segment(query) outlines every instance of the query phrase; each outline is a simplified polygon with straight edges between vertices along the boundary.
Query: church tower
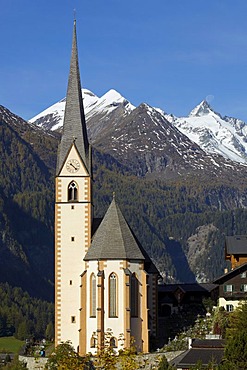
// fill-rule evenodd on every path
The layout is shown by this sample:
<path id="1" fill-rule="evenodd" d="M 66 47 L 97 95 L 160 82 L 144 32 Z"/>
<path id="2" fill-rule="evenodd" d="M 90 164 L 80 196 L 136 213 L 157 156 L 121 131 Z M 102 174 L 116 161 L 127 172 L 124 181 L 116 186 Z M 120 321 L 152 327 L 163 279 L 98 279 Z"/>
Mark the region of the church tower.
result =
<path id="1" fill-rule="evenodd" d="M 158 272 L 147 254 L 138 241 L 124 217 L 114 197 L 100 224 L 97 222 L 92 228 L 92 197 L 91 190 L 92 184 L 91 151 L 88 141 L 81 89 L 77 47 L 76 26 L 74 21 L 72 51 L 62 137 L 58 150 L 55 191 L 55 345 L 70 340 L 74 348 L 79 354 L 84 355 L 90 352 L 94 354 L 105 345 L 105 332 L 111 333 L 110 344 L 116 352 L 131 345 L 131 337 L 134 337 L 137 350 L 141 352 L 149 352 L 149 340 L 151 335 L 155 337 L 157 333 L 157 284 Z M 93 228 L 95 235 L 90 235 Z"/>
<path id="2" fill-rule="evenodd" d="M 76 28 L 76 22 L 74 21 L 72 49 L 66 103 L 62 136 L 58 151 L 55 187 L 55 344 L 65 341 L 70 340 L 75 350 L 79 350 L 80 317 L 81 303 L 80 294 L 81 274 L 85 268 L 85 264 L 83 260 L 91 242 L 92 207 L 91 190 L 91 149 L 88 142 L 81 88 L 78 58 Z"/>

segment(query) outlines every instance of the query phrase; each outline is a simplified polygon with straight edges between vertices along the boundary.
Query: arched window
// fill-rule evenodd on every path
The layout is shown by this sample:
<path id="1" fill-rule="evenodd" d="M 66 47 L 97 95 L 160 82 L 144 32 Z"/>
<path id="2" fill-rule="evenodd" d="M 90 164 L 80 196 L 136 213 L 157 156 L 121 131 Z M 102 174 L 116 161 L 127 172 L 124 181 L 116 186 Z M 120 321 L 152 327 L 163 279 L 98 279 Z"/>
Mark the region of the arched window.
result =
<path id="1" fill-rule="evenodd" d="M 90 347 L 92 348 L 96 348 L 97 340 L 96 334 L 94 333 L 91 338 L 90 343 Z"/>
<path id="2" fill-rule="evenodd" d="M 69 184 L 68 189 L 68 201 L 77 201 L 78 199 L 78 187 L 75 181 L 73 181 Z"/>
<path id="3" fill-rule="evenodd" d="M 110 347 L 113 348 L 117 348 L 117 339 L 113 337 L 110 339 Z"/>
<path id="4" fill-rule="evenodd" d="M 109 278 L 109 317 L 117 317 L 117 277 L 115 273 L 112 273 Z"/>
<path id="5" fill-rule="evenodd" d="M 139 287 L 138 280 L 134 272 L 131 277 L 131 316 L 133 317 L 137 317 L 138 315 L 138 299 Z"/>
<path id="6" fill-rule="evenodd" d="M 90 316 L 92 317 L 96 317 L 96 278 L 95 274 L 92 274 L 90 280 Z"/>

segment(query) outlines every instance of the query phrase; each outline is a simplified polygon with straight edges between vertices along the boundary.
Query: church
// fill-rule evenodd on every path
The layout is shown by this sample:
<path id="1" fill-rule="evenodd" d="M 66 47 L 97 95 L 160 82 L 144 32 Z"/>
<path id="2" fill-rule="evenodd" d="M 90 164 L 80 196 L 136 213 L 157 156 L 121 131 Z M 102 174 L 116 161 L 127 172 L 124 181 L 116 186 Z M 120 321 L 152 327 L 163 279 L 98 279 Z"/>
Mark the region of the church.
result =
<path id="1" fill-rule="evenodd" d="M 92 189 L 92 166 L 91 147 L 88 141 L 80 78 L 77 46 L 76 23 L 74 20 L 72 48 L 62 138 L 58 149 L 55 185 L 55 345 L 69 340 L 80 355 L 90 353 L 94 354 L 106 345 L 110 345 L 117 352 L 122 349 L 129 348 L 133 339 L 138 352 L 149 352 L 150 346 L 150 338 L 155 338 L 157 334 L 157 288 L 158 272 L 147 253 L 140 244 L 124 217 L 114 195 L 111 203 L 101 222 L 97 226 L 94 219 Z"/>

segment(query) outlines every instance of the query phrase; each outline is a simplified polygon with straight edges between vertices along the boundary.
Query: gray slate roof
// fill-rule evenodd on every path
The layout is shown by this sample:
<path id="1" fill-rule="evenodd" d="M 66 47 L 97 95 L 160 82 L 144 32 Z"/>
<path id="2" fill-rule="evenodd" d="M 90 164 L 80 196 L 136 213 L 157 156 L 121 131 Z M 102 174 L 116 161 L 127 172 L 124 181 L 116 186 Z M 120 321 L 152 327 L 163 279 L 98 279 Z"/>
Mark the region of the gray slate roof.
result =
<path id="1" fill-rule="evenodd" d="M 171 364 L 174 365 L 179 368 L 183 369 L 187 369 L 192 366 L 196 365 L 197 362 L 201 361 L 204 366 L 208 365 L 212 360 L 217 364 L 219 364 L 222 360 L 224 353 L 224 349 L 222 348 L 192 348 L 184 353 L 184 356 L 182 355 L 179 356 L 179 359 L 175 359 L 171 361 Z"/>
<path id="2" fill-rule="evenodd" d="M 246 254 L 247 256 L 247 235 L 237 235 L 233 236 L 227 236 L 226 239 L 226 253 L 229 254 Z"/>
<path id="3" fill-rule="evenodd" d="M 74 21 L 73 37 L 72 46 L 72 51 L 68 84 L 66 99 L 65 113 L 64 117 L 63 130 L 61 141 L 59 148 L 57 162 L 57 174 L 58 174 L 65 160 L 72 143 L 75 142 L 78 151 L 88 171 L 90 171 L 89 145 L 88 140 L 87 133 L 81 89 L 81 87 L 77 47 L 76 22 Z"/>
<path id="4" fill-rule="evenodd" d="M 117 259 L 140 260 L 146 260 L 133 234 L 114 198 L 106 213 L 93 238 L 91 246 L 83 260 Z"/>

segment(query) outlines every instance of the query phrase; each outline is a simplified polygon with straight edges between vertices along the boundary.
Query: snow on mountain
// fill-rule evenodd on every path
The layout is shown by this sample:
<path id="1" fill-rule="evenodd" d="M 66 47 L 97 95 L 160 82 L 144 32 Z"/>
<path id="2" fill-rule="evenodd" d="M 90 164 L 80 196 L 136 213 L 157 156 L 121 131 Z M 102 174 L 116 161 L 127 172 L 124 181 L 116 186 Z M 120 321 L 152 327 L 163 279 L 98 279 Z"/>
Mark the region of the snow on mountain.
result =
<path id="1" fill-rule="evenodd" d="M 87 120 L 98 114 L 104 115 L 104 116 L 109 114 L 118 108 L 119 106 L 124 105 L 125 111 L 127 113 L 131 112 L 135 107 L 123 97 L 116 91 L 112 89 L 105 94 L 101 97 L 97 96 L 88 89 L 82 89 L 84 108 L 85 113 Z M 61 128 L 63 124 L 63 120 L 65 108 L 66 98 L 65 98 L 51 106 L 34 117 L 28 121 L 32 123 L 47 130 L 55 131 Z"/>
<path id="2" fill-rule="evenodd" d="M 208 153 L 212 153 L 219 154 L 230 160 L 241 163 L 247 163 L 247 126 L 245 122 L 229 117 L 223 117 L 218 113 L 215 112 L 206 101 L 203 101 L 192 110 L 188 117 L 176 117 L 172 115 L 165 115 L 166 119 L 177 127 L 180 131 L 197 144 Z"/>
<path id="3" fill-rule="evenodd" d="M 152 108 L 178 129 L 182 133 L 204 150 L 207 154 L 218 154 L 235 162 L 247 164 L 247 124 L 243 121 L 230 117 L 223 117 L 212 109 L 210 105 L 204 100 L 192 110 L 188 117 L 177 117 L 172 114 L 167 114 L 159 108 Z M 118 92 L 112 89 L 110 90 L 101 97 L 97 96 L 89 90 L 83 88 L 84 107 L 88 126 L 89 138 L 93 143 L 99 137 L 106 134 L 112 127 L 117 128 L 121 119 L 129 115 L 136 108 Z M 50 131 L 60 130 L 62 126 L 66 99 L 64 98 L 28 121 L 39 127 Z"/>

